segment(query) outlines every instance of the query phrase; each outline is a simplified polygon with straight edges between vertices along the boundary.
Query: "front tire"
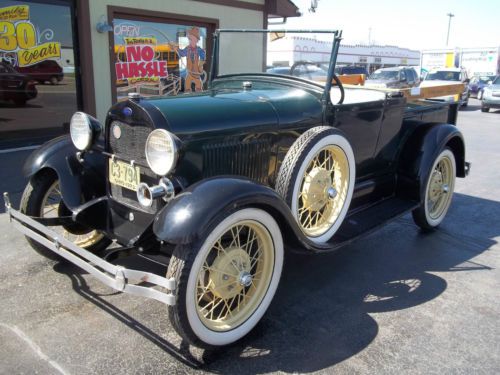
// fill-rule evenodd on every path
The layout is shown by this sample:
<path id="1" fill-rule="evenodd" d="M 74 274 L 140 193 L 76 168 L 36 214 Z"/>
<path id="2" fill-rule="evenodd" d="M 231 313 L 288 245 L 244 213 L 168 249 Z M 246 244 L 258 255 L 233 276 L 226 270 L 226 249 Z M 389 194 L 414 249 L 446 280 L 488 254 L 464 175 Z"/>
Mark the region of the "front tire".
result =
<path id="1" fill-rule="evenodd" d="M 288 152 L 282 164 L 276 183 L 276 191 L 284 198 L 301 229 L 310 240 L 317 243 L 327 242 L 337 231 L 346 215 L 353 193 L 355 178 L 355 161 L 353 151 L 347 139 L 337 130 L 330 127 L 322 126 L 308 130 L 297 139 Z"/>
<path id="2" fill-rule="evenodd" d="M 427 178 L 424 198 L 419 207 L 412 211 L 412 215 L 415 223 L 423 229 L 427 231 L 435 229 L 443 220 L 446 215 L 451 203 L 454 190 L 456 174 L 456 161 L 453 153 L 449 148 L 445 148 L 438 156 L 435 160 Z"/>
<path id="3" fill-rule="evenodd" d="M 284 256 L 283 241 L 279 226 L 268 213 L 260 209 L 246 207 L 220 219 L 212 228 L 202 235 L 199 243 L 189 246 L 177 246 L 174 250 L 167 272 L 167 278 L 173 277 L 177 280 L 176 297 L 176 305 L 168 307 L 170 321 L 179 335 L 193 345 L 200 347 L 222 346 L 235 342 L 247 334 L 260 320 L 272 301 L 280 279 Z"/>
<path id="4" fill-rule="evenodd" d="M 71 215 L 71 211 L 64 204 L 60 191 L 58 176 L 53 170 L 43 170 L 32 177 L 29 181 L 22 195 L 20 206 L 20 211 L 25 214 L 34 218 L 41 217 L 45 217 L 64 216 Z M 94 252 L 105 249 L 112 241 L 99 232 L 88 228 L 84 228 L 80 225 L 75 223 L 67 228 L 60 226 L 51 228 L 78 246 Z M 34 250 L 41 255 L 49 259 L 57 261 L 63 259 L 44 246 L 29 237 L 26 237 L 27 241 Z"/>
<path id="5" fill-rule="evenodd" d="M 481 112 L 486 112 L 484 113 L 489 112 L 490 108 L 482 106 L 481 108 Z"/>

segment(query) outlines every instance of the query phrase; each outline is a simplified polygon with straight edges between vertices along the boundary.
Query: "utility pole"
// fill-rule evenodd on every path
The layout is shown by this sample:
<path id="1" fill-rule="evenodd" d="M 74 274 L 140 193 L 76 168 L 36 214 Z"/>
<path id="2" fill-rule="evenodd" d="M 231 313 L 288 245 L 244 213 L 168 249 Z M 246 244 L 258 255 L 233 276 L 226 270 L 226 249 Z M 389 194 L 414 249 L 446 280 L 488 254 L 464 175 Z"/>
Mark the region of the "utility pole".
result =
<path id="1" fill-rule="evenodd" d="M 451 13 L 448 13 L 447 15 L 449 18 L 448 29 L 446 42 L 446 46 L 448 46 L 449 41 L 449 37 L 450 31 L 451 21 L 452 17 L 456 16 L 455 15 Z"/>

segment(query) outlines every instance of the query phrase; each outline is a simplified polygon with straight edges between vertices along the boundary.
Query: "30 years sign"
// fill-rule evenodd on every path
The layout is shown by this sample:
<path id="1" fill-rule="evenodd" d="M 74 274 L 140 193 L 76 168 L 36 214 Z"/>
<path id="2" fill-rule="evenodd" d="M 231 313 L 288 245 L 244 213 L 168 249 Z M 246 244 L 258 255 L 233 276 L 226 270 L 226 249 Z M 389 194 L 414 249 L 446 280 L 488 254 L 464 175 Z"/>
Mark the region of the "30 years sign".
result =
<path id="1" fill-rule="evenodd" d="M 28 5 L 19 5 L 0 8 L 0 55 L 9 60 L 15 65 L 22 67 L 33 65 L 41 61 L 61 57 L 61 46 L 59 42 L 49 41 L 41 44 L 41 34 L 53 36 L 53 30 L 44 30 L 40 34 L 30 20 L 30 13 Z"/>

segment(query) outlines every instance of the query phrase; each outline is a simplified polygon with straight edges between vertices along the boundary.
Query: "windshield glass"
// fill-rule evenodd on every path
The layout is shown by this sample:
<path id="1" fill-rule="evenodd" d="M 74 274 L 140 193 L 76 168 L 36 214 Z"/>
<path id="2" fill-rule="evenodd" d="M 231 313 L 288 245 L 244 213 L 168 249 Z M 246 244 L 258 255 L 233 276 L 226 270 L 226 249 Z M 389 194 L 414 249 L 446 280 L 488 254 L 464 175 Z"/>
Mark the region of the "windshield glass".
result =
<path id="1" fill-rule="evenodd" d="M 374 72 L 368 77 L 368 79 L 373 80 L 397 80 L 399 76 L 399 71 L 393 70 L 378 70 Z"/>
<path id="2" fill-rule="evenodd" d="M 493 84 L 498 85 L 500 85 L 500 76 L 497 76 L 495 80 L 494 79 Z"/>
<path id="3" fill-rule="evenodd" d="M 220 76 L 236 74 L 269 74 L 291 76 L 316 82 L 321 84 L 326 82 L 336 31 L 299 32 L 293 31 L 251 31 L 221 30 L 219 35 L 218 46 L 217 65 L 218 71 L 215 76 Z"/>
<path id="4" fill-rule="evenodd" d="M 493 80 L 496 77 L 494 76 L 479 76 L 478 79 L 479 83 L 487 84 L 488 82 Z"/>
<path id="5" fill-rule="evenodd" d="M 436 80 L 455 81 L 460 81 L 460 72 L 446 71 L 437 71 L 429 73 L 426 77 L 425 80 Z"/>

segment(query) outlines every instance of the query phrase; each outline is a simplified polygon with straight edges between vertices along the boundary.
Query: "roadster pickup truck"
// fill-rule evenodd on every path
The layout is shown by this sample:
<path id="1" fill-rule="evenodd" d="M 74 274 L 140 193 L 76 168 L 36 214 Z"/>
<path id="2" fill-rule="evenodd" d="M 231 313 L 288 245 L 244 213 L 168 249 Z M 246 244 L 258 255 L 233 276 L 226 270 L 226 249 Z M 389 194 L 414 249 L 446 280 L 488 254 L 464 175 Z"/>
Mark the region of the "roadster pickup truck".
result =
<path id="1" fill-rule="evenodd" d="M 409 211 L 422 230 L 433 230 L 442 222 L 451 204 L 456 177 L 464 177 L 468 174 L 463 136 L 456 126 L 458 104 L 433 100 L 409 101 L 402 91 L 384 91 L 344 86 L 334 72 L 341 35 L 339 31 L 315 31 L 316 38 L 330 38 L 331 58 L 324 84 L 291 75 L 266 74 L 266 47 L 271 52 L 276 41 L 288 37 L 292 32 L 256 30 L 216 30 L 208 84 L 206 91 L 168 97 L 142 97 L 135 94 L 111 107 L 103 124 L 86 113 L 76 112 L 70 122 L 70 135 L 52 140 L 34 152 L 26 162 L 24 172 L 29 179 L 18 211 L 11 206 L 7 193 L 4 197 L 13 225 L 27 236 L 28 243 L 39 253 L 51 259 L 72 262 L 113 289 L 164 302 L 174 329 L 188 342 L 200 347 L 228 345 L 244 336 L 259 322 L 272 300 L 279 283 L 285 251 L 318 253 L 334 251 Z M 163 259 L 166 272 L 159 274 L 150 269 L 122 265 L 124 258 Z"/>

